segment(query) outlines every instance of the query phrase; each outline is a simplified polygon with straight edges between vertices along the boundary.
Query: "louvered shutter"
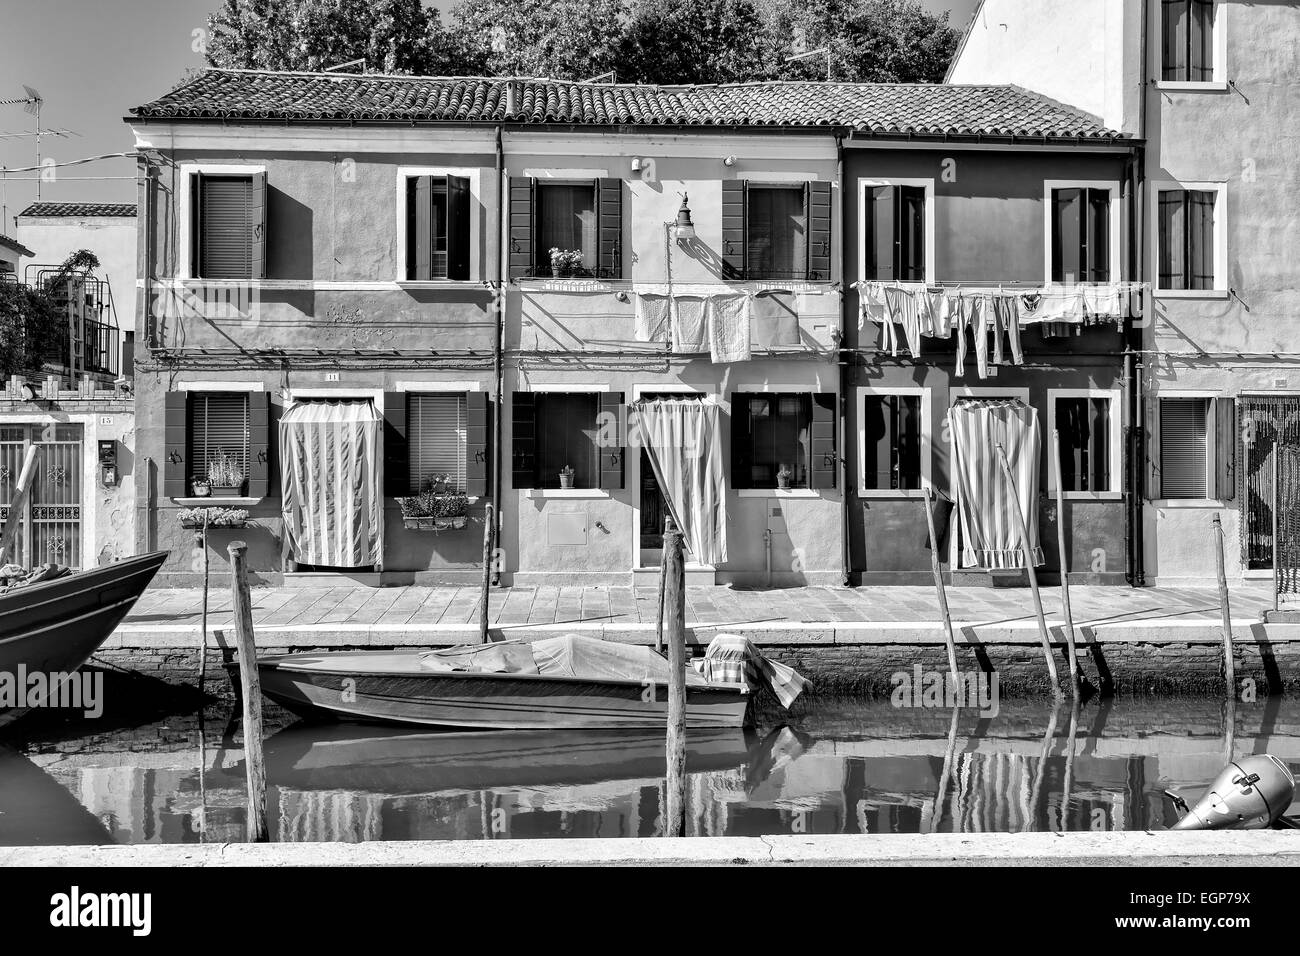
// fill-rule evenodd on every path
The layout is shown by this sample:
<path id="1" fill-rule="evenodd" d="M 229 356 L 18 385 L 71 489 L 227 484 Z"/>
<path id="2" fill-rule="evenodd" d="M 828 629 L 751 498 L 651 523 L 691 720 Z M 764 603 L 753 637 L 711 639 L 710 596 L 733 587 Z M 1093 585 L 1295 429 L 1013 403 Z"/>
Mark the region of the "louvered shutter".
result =
<path id="1" fill-rule="evenodd" d="M 1236 403 L 1234 398 L 1218 398 L 1213 401 L 1215 418 L 1214 427 L 1215 453 L 1215 484 L 1213 497 L 1222 500 L 1231 500 L 1235 498 L 1236 484 L 1237 446 L 1239 433 L 1236 418 Z"/>
<path id="2" fill-rule="evenodd" d="M 482 497 L 488 495 L 490 406 L 486 392 L 469 392 L 467 398 L 465 457 L 466 481 L 465 490 L 468 495 Z"/>
<path id="3" fill-rule="evenodd" d="M 603 489 L 620 489 L 624 487 L 624 462 L 626 455 L 626 418 L 623 392 L 606 392 L 600 394 L 599 413 L 595 432 L 599 465 L 599 487 Z"/>
<path id="4" fill-rule="evenodd" d="M 831 242 L 832 238 L 831 225 L 831 182 L 819 180 L 808 183 L 808 215 L 809 229 L 807 278 L 812 281 L 829 281 L 831 266 Z"/>
<path id="5" fill-rule="evenodd" d="M 251 498 L 262 499 L 269 495 L 272 470 L 272 448 L 270 440 L 271 409 L 269 392 L 256 392 L 248 394 L 249 414 L 249 458 L 247 495 Z"/>
<path id="6" fill-rule="evenodd" d="M 1160 466 L 1162 496 L 1172 499 L 1202 499 L 1207 497 L 1207 400 L 1200 398 L 1166 398 L 1160 400 Z"/>
<path id="7" fill-rule="evenodd" d="M 533 254 L 533 199 L 534 183 L 530 177 L 511 177 L 509 181 L 509 275 L 511 279 L 530 276 L 534 273 Z"/>
<path id="8" fill-rule="evenodd" d="M 836 393 L 812 393 L 810 487 L 816 489 L 832 489 L 836 487 L 836 475 L 838 468 L 836 449 L 837 416 L 836 412 L 837 398 Z"/>
<path id="9" fill-rule="evenodd" d="M 165 446 L 164 463 L 164 496 L 171 498 L 186 497 L 190 491 L 187 480 L 188 467 L 188 445 L 187 422 L 188 392 L 167 392 L 165 396 L 164 441 Z"/>
<path id="10" fill-rule="evenodd" d="M 249 176 L 202 176 L 198 177 L 198 277 L 214 279 L 245 279 L 253 277 L 254 234 L 252 184 Z"/>
<path id="11" fill-rule="evenodd" d="M 598 205 L 598 244 L 597 273 L 600 277 L 617 279 L 622 278 L 622 180 L 615 178 L 602 178 L 597 181 Z"/>
<path id="12" fill-rule="evenodd" d="M 266 261 L 268 230 L 268 214 L 266 180 L 266 172 L 256 172 L 251 177 L 249 201 L 250 257 L 250 279 L 262 279 L 266 277 Z"/>
<path id="13" fill-rule="evenodd" d="M 447 188 L 447 278 L 455 280 L 470 280 L 470 228 L 471 206 L 470 182 L 467 177 L 448 176 L 446 180 Z"/>
<path id="14" fill-rule="evenodd" d="M 537 486 L 536 448 L 537 434 L 536 395 L 531 392 L 514 392 L 512 400 L 511 448 L 512 464 L 512 486 L 517 489 L 530 489 Z"/>
<path id="15" fill-rule="evenodd" d="M 754 396 L 743 393 L 733 393 L 731 400 L 731 455 L 732 467 L 731 486 L 736 489 L 748 489 L 753 487 L 752 472 L 752 441 L 751 406 Z"/>
<path id="16" fill-rule="evenodd" d="M 384 392 L 384 437 L 383 442 L 385 495 L 389 497 L 405 496 L 410 494 L 407 446 L 407 415 L 406 392 Z"/>
<path id="17" fill-rule="evenodd" d="M 723 279 L 738 280 L 745 278 L 746 247 L 746 182 L 742 180 L 723 180 L 722 185 L 722 245 Z"/>
<path id="18" fill-rule="evenodd" d="M 407 469 L 408 485 L 412 493 L 422 490 L 433 474 L 447 474 L 447 490 L 464 491 L 466 482 L 467 401 L 463 393 L 433 393 L 429 394 L 407 393 Z"/>

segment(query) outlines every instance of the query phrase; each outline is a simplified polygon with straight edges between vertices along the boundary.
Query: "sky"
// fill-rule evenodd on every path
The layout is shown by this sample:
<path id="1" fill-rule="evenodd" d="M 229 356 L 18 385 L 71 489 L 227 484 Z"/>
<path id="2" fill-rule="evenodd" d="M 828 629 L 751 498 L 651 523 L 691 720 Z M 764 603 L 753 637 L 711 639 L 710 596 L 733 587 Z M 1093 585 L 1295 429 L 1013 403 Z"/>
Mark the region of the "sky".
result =
<path id="1" fill-rule="evenodd" d="M 204 66 L 199 42 L 207 14 L 219 6 L 218 0 L 0 0 L 0 101 L 24 96 L 23 85 L 32 87 L 42 96 L 41 128 L 66 129 L 79 135 L 41 137 L 42 155 L 58 162 L 131 150 L 133 140 L 123 119 L 128 109 L 164 94 L 190 69 Z M 42 200 L 135 202 L 134 160 L 120 158 L 56 169 L 57 181 L 39 183 Z M 35 118 L 18 105 L 0 105 L 0 167 L 13 170 L 36 165 L 35 136 L 11 136 L 36 130 Z M 37 177 L 38 173 L 14 171 L 2 177 L 0 234 L 14 235 L 14 216 L 37 197 L 37 182 L 20 180 Z M 977 0 L 923 0 L 924 6 L 936 12 L 948 11 L 954 27 L 967 25 Z M 434 0 L 431 5 L 447 10 L 452 0 Z"/>

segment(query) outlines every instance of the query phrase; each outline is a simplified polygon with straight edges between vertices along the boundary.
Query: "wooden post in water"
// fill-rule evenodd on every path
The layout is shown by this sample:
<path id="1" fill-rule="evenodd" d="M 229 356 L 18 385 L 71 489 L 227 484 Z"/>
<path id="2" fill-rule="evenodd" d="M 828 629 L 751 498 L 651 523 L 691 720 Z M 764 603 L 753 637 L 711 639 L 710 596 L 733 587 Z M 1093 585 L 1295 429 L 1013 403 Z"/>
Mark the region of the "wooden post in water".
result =
<path id="1" fill-rule="evenodd" d="M 1061 688 L 1055 663 L 1052 654 L 1049 633 L 1046 622 L 1034 567 L 1033 552 L 1027 527 L 1015 487 L 1015 479 L 1004 447 L 999 443 L 997 448 L 1001 465 L 1008 484 L 1012 509 L 1021 540 L 1023 554 L 1038 624 L 1041 642 L 1054 695 L 1059 698 L 1064 696 Z"/>
<path id="2" fill-rule="evenodd" d="M 234 626 L 239 654 L 248 796 L 247 811 L 247 842 L 269 842 L 267 817 L 265 765 L 263 758 L 262 702 L 256 656 L 251 601 L 247 576 L 246 557 L 247 545 L 243 541 L 231 543 L 228 548 L 231 564 L 231 579 Z"/>
<path id="3" fill-rule="evenodd" d="M 494 508 L 491 503 L 486 503 L 484 514 L 483 565 L 479 622 L 479 639 L 481 644 L 489 643 L 489 603 L 492 572 L 492 551 Z"/>
<path id="4" fill-rule="evenodd" d="M 685 581 L 682 536 L 670 519 L 666 527 L 663 552 L 664 576 L 664 629 L 668 652 L 668 668 L 669 672 L 666 749 L 667 766 L 664 834 L 669 837 L 684 836 L 686 820 L 686 768 L 685 709 L 686 705 L 685 666 Z"/>
<path id="5" fill-rule="evenodd" d="M 209 509 L 203 508 L 204 519 L 200 538 L 200 546 L 202 550 L 203 580 L 201 624 L 198 652 L 197 685 L 200 694 L 204 693 L 206 662 L 206 644 L 208 632 L 209 586 L 209 560 L 207 538 L 209 519 Z"/>
<path id="6" fill-rule="evenodd" d="M 657 653 L 662 653 L 664 645 L 665 584 L 665 578 L 667 567 L 664 557 L 666 553 L 666 535 L 674 526 L 671 516 L 667 516 L 665 520 L 664 539 L 661 543 L 661 564 L 658 582 L 656 632 L 656 643 L 655 648 Z"/>
<path id="7" fill-rule="evenodd" d="M 1057 513 L 1058 547 L 1061 580 L 1060 582 L 1071 688 L 1073 696 L 1077 699 L 1080 692 L 1080 684 L 1068 580 L 1068 558 L 1064 537 L 1065 517 L 1060 455 L 1059 432 L 1054 429 L 1052 435 L 1052 451 L 1051 456 L 1054 475 L 1056 509 Z"/>
<path id="8" fill-rule="evenodd" d="M 956 656 L 954 632 L 940 565 L 935 521 L 933 516 L 931 491 L 928 485 L 923 485 L 923 494 L 930 545 L 930 559 L 939 607 L 941 612 L 945 629 L 946 646 L 951 677 L 954 688 L 958 687 L 960 681 Z"/>
<path id="9" fill-rule="evenodd" d="M 1280 444 L 1275 440 L 1273 450 L 1272 475 L 1272 522 L 1273 610 L 1277 613 L 1280 609 L 1280 584 L 1281 580 L 1280 561 L 1281 553 L 1279 533 L 1280 529 L 1279 511 L 1281 499 L 1279 482 L 1280 466 Z"/>
<path id="10" fill-rule="evenodd" d="M 1229 599 L 1226 575 L 1224 549 L 1224 534 L 1219 512 L 1215 512 L 1212 521 L 1215 538 L 1216 567 L 1221 610 L 1222 631 L 1227 711 L 1227 748 L 1230 756 L 1232 751 L 1235 726 L 1235 702 L 1236 690 L 1234 649 Z"/>
<path id="11" fill-rule="evenodd" d="M 937 832 L 946 799 L 948 782 L 951 775 L 956 753 L 957 732 L 960 713 L 960 707 L 954 705 L 951 717 L 946 749 L 937 792 L 930 819 L 929 832 Z"/>

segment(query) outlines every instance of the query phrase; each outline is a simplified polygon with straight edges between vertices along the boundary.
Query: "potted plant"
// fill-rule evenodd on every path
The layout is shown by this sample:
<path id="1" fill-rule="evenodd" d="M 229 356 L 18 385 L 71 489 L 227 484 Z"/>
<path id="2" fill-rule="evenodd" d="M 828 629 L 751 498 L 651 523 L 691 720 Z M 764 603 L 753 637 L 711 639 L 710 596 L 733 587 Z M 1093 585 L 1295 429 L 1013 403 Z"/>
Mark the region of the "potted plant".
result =
<path id="1" fill-rule="evenodd" d="M 188 529 L 203 529 L 206 516 L 208 529 L 225 528 L 231 529 L 246 528 L 249 515 L 248 510 L 217 507 L 196 507 L 181 509 L 178 513 L 178 518 L 182 527 Z"/>
<path id="2" fill-rule="evenodd" d="M 438 495 L 446 493 L 448 483 L 452 477 L 447 473 L 435 473 L 428 476 L 424 479 L 422 490 L 431 492 Z"/>
<path id="3" fill-rule="evenodd" d="M 788 490 L 791 484 L 792 472 L 788 465 L 782 464 L 779 468 L 776 476 L 778 488 L 782 490 Z"/>
<path id="4" fill-rule="evenodd" d="M 237 459 L 219 447 L 216 453 L 207 463 L 207 480 L 215 497 L 237 497 L 242 494 L 245 475 Z"/>
<path id="5" fill-rule="evenodd" d="M 468 498 L 463 494 L 437 494 L 426 490 L 417 495 L 397 499 L 403 518 L 404 527 L 413 530 L 451 530 L 464 528 L 467 522 Z"/>
<path id="6" fill-rule="evenodd" d="M 195 479 L 191 484 L 192 493 L 194 497 L 203 498 L 209 497 L 211 493 L 211 487 L 207 479 Z"/>
<path id="7" fill-rule="evenodd" d="M 574 480 L 575 472 L 572 466 L 566 465 L 559 473 L 560 485 L 561 489 L 572 489 L 574 485 Z"/>
<path id="8" fill-rule="evenodd" d="M 586 274 L 583 262 L 583 252 L 579 250 L 564 250 L 554 246 L 549 251 L 552 275 L 556 277 L 568 277 L 581 276 Z"/>

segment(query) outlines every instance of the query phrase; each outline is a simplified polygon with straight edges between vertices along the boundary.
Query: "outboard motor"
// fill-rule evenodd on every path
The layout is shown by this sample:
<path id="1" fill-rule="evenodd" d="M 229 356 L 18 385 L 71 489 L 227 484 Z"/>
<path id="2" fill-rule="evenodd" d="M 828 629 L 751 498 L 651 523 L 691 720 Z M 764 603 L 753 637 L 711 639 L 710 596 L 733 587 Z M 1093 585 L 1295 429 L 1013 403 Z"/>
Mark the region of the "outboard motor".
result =
<path id="1" fill-rule="evenodd" d="M 1274 824 L 1289 807 L 1295 792 L 1295 778 L 1287 766 L 1274 756 L 1267 754 L 1246 757 L 1232 762 L 1215 779 L 1205 794 L 1171 829 L 1178 830 L 1248 830 L 1268 828 Z"/>

